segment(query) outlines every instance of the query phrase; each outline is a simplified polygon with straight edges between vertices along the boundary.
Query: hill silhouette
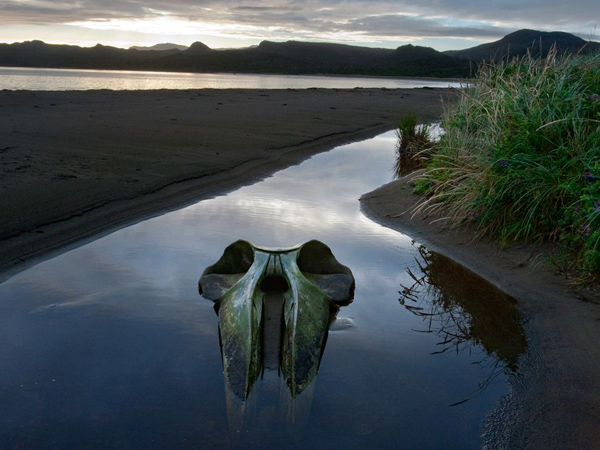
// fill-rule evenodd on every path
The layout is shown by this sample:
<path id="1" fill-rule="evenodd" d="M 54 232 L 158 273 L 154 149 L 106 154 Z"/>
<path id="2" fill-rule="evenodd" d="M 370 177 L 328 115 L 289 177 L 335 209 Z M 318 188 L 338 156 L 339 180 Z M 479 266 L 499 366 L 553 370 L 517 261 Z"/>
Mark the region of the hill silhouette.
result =
<path id="1" fill-rule="evenodd" d="M 187 46 L 170 43 L 159 43 L 161 44 L 156 44 L 152 46 L 133 46 L 129 48 L 130 50 L 149 51 L 177 50 L 184 50 L 188 48 Z"/>
<path id="2" fill-rule="evenodd" d="M 139 66 L 152 65 L 151 61 L 154 61 L 179 50 L 151 51 L 127 50 L 98 44 L 93 47 L 85 48 L 69 45 L 57 45 L 47 44 L 41 41 L 28 41 L 23 43 L 7 44 L 0 44 L 0 65 L 4 66 L 21 67 L 60 68 L 134 70 Z"/>
<path id="3" fill-rule="evenodd" d="M 497 62 L 515 57 L 525 56 L 528 52 L 535 57 L 545 57 L 551 48 L 555 47 L 558 54 L 598 51 L 600 48 L 600 44 L 595 42 L 588 42 L 574 35 L 563 32 L 546 32 L 527 29 L 523 29 L 507 35 L 497 41 L 462 50 L 443 52 L 447 55 L 476 62 L 484 61 Z"/>
<path id="4" fill-rule="evenodd" d="M 200 42 L 196 42 L 187 48 L 169 44 L 161 44 L 155 47 L 122 49 L 99 44 L 89 48 L 67 45 L 52 45 L 37 40 L 11 44 L 0 44 L 0 66 L 53 68 L 135 70 L 248 73 L 354 75 L 377 76 L 446 77 L 467 77 L 472 75 L 473 62 L 496 61 L 504 58 L 523 55 L 529 51 L 535 55 L 545 56 L 552 45 L 556 45 L 559 53 L 570 53 L 584 51 L 598 51 L 600 44 L 586 41 L 568 33 L 521 30 L 510 34 L 498 41 L 463 50 L 440 52 L 428 47 L 406 45 L 393 49 L 374 48 L 337 44 L 300 42 L 296 41 L 280 42 L 263 41 L 258 46 L 238 49 L 215 50 Z"/>
<path id="5" fill-rule="evenodd" d="M 287 74 L 317 74 L 401 76 L 461 77 L 468 76 L 469 68 L 466 62 L 449 56 L 430 48 L 409 45 L 394 49 L 381 49 L 337 44 L 300 42 L 292 41 L 280 43 L 264 41 L 256 47 L 215 51 L 199 41 L 184 50 L 173 48 L 158 50 L 121 49 L 98 44 L 94 47 L 84 48 L 75 46 L 46 44 L 38 40 L 13 44 L 0 44 L 0 65 L 26 67 L 135 70 L 154 70 L 200 72 L 274 73 Z"/>

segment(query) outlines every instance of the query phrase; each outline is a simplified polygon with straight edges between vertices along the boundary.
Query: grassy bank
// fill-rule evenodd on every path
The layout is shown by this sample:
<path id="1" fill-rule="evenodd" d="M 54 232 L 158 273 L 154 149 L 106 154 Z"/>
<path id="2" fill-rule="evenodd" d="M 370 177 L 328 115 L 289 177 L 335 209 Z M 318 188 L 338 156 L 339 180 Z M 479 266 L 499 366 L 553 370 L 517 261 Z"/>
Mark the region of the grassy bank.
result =
<path id="1" fill-rule="evenodd" d="M 427 194 L 427 198 L 419 207 L 426 209 L 434 209 L 456 225 L 473 224 L 481 235 L 491 235 L 504 245 L 519 241 L 556 243 L 561 250 L 557 262 L 562 266 L 575 271 L 583 279 L 599 278 L 600 272 L 600 55 L 558 58 L 551 54 L 545 59 L 522 58 L 506 64 L 481 68 L 477 79 L 464 93 L 460 102 L 446 111 L 443 120 L 445 132 L 417 183 L 417 191 Z"/>

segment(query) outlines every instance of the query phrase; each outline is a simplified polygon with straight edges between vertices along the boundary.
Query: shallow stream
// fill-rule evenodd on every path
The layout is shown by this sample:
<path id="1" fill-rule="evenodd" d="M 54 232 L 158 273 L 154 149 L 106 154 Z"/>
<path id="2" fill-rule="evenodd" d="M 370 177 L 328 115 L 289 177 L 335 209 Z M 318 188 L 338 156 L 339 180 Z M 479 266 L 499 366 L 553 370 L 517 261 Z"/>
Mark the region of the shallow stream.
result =
<path id="1" fill-rule="evenodd" d="M 130 226 L 25 270 L 0 285 L 0 448 L 225 448 L 300 449 L 479 448 L 482 421 L 507 389 L 506 374 L 515 369 L 518 357 L 526 347 L 515 302 L 449 260 L 431 252 L 409 237 L 374 223 L 360 212 L 358 197 L 393 179 L 395 135 L 388 133 L 373 139 L 340 147 L 282 171 L 257 184 Z M 316 380 L 295 400 L 290 399 L 276 370 L 266 370 L 242 406 L 227 401 L 219 344 L 218 320 L 211 302 L 198 295 L 197 284 L 201 271 L 218 260 L 226 246 L 240 238 L 266 247 L 287 247 L 316 238 L 331 247 L 336 258 L 351 269 L 357 282 L 354 301 L 341 309 L 330 331 Z"/>

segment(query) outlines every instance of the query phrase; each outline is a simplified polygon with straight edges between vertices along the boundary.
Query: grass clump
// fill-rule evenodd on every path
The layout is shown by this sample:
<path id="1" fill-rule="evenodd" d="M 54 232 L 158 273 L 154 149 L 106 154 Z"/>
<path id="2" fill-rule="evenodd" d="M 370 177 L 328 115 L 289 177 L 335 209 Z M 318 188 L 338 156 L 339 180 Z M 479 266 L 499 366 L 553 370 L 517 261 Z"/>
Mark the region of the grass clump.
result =
<path id="1" fill-rule="evenodd" d="M 460 102 L 444 114 L 443 125 L 446 133 L 441 137 L 436 154 L 430 161 L 423 175 L 417 183 L 417 190 L 428 195 L 428 199 L 419 206 L 423 209 L 438 209 L 455 224 L 475 223 L 480 233 L 496 237 L 503 245 L 517 241 L 550 241 L 559 243 L 566 251 L 569 268 L 578 270 L 587 278 L 597 278 L 600 273 L 600 55 L 558 57 L 551 52 L 546 59 L 522 58 L 500 65 L 482 67 L 475 82 L 465 90 Z"/>
<path id="2" fill-rule="evenodd" d="M 421 124 L 416 114 L 409 113 L 402 116 L 399 121 L 396 133 L 398 138 L 397 151 L 397 158 L 394 171 L 398 177 L 406 175 L 413 171 L 424 168 L 428 160 L 435 145 L 431 138 L 431 130 L 429 124 Z"/>

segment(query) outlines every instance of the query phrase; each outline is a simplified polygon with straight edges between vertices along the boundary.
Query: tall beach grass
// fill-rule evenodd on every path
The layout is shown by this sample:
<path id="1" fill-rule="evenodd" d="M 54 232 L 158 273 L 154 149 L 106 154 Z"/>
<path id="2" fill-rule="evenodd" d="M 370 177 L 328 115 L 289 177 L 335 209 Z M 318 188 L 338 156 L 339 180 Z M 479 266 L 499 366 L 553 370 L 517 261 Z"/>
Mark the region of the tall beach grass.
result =
<path id="1" fill-rule="evenodd" d="M 461 100 L 444 114 L 443 125 L 445 131 L 424 173 L 417 182 L 417 191 L 427 194 L 427 198 L 418 208 L 437 211 L 456 225 L 473 224 L 481 235 L 491 235 L 503 244 L 519 241 L 553 241 L 563 248 L 564 263 L 587 279 L 600 277 L 600 55 L 556 57 L 554 52 L 544 59 L 525 57 L 499 65 L 481 67 L 474 83 L 464 90 Z"/>
<path id="2" fill-rule="evenodd" d="M 394 169 L 394 173 L 399 177 L 406 175 L 411 172 L 425 167 L 426 163 L 435 149 L 435 143 L 432 139 L 430 125 L 421 123 L 417 115 L 412 113 L 407 113 L 399 119 L 396 133 L 398 138 L 396 163 Z"/>

